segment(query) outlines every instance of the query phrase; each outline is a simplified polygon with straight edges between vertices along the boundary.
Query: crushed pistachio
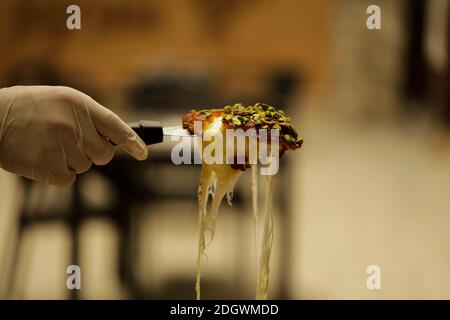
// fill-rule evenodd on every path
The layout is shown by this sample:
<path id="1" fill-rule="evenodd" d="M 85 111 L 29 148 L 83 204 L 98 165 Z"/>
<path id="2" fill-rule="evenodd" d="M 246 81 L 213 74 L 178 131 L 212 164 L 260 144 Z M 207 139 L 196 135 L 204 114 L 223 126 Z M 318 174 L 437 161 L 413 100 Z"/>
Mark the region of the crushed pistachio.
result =
<path id="1" fill-rule="evenodd" d="M 272 126 L 272 130 L 273 129 L 281 130 L 281 126 L 278 124 L 276 124 Z"/>
<path id="2" fill-rule="evenodd" d="M 233 124 L 237 126 L 240 126 L 242 124 L 240 120 L 236 117 L 233 117 L 232 120 Z"/>
<path id="3" fill-rule="evenodd" d="M 201 110 L 198 112 L 202 115 L 206 116 L 207 118 L 211 116 L 212 115 L 211 111 L 204 109 L 206 110 Z"/>
<path id="4" fill-rule="evenodd" d="M 285 112 L 267 104 L 261 103 L 257 103 L 253 105 L 246 106 L 241 103 L 237 103 L 233 105 L 229 105 L 223 108 L 223 115 L 222 122 L 226 125 L 244 129 L 248 128 L 263 129 L 275 129 L 280 131 L 280 137 L 283 137 L 285 142 L 287 142 L 293 149 L 298 148 L 302 145 L 303 139 L 299 137 L 292 125 L 292 121 L 290 117 L 286 116 Z M 207 118 L 213 115 L 210 109 L 204 109 L 197 112 Z"/>
<path id="5" fill-rule="evenodd" d="M 303 140 L 297 136 L 297 132 L 293 129 L 291 118 L 285 115 L 285 112 L 277 109 L 272 106 L 262 103 L 257 103 L 253 105 L 246 106 L 241 103 L 235 103 L 237 104 L 226 106 L 224 109 L 224 116 L 222 120 L 225 124 L 243 128 L 248 127 L 254 127 L 257 129 L 275 129 L 280 130 L 280 136 L 284 138 L 291 146 L 297 148 L 301 146 Z"/>

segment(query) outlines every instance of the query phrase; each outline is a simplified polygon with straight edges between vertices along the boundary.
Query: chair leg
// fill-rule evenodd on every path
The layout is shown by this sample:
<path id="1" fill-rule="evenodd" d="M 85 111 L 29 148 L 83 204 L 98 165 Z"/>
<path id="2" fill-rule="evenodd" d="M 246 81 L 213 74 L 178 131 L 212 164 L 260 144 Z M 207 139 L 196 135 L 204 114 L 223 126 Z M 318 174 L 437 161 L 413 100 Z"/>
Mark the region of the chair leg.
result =
<path id="1" fill-rule="evenodd" d="M 18 231 L 17 237 L 14 242 L 14 245 L 10 246 L 11 254 L 9 264 L 9 275 L 8 277 L 5 295 L 7 298 L 12 299 L 14 298 L 14 292 L 16 289 L 17 270 L 19 266 L 18 262 L 20 254 L 19 254 L 22 247 L 23 233 L 23 227 L 19 226 Z"/>
<path id="2" fill-rule="evenodd" d="M 69 222 L 69 226 L 71 241 L 71 264 L 79 266 L 79 255 L 80 251 L 79 247 L 80 237 L 80 224 L 83 207 L 80 186 L 79 182 L 74 184 L 73 191 L 73 196 L 71 204 Z M 75 300 L 79 299 L 79 290 L 75 289 L 70 290 L 70 299 Z"/>
<path id="3" fill-rule="evenodd" d="M 17 271 L 19 267 L 19 256 L 22 249 L 23 236 L 26 229 L 26 220 L 28 208 L 29 205 L 28 200 L 30 196 L 33 183 L 27 179 L 21 178 L 20 181 L 22 182 L 23 190 L 23 201 L 17 217 L 17 236 L 12 246 L 8 248 L 8 252 L 10 252 L 10 259 L 6 259 L 9 264 L 6 268 L 10 267 L 7 271 L 8 273 L 8 277 L 5 295 L 5 297 L 12 298 L 15 290 L 17 290 Z M 19 289 L 18 294 L 23 294 Z"/>

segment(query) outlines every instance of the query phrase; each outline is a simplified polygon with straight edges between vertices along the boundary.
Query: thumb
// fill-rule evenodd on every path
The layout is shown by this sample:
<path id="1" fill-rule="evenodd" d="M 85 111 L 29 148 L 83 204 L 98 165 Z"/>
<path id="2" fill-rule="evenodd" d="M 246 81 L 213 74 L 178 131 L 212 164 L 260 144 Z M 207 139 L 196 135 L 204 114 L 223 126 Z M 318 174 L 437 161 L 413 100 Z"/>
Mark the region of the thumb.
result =
<path id="1" fill-rule="evenodd" d="M 138 160 L 145 160 L 148 155 L 147 146 L 137 134 L 123 120 L 110 110 L 104 107 L 88 96 L 86 96 L 84 100 L 88 106 L 94 125 L 99 133 L 110 140 L 127 153 Z"/>

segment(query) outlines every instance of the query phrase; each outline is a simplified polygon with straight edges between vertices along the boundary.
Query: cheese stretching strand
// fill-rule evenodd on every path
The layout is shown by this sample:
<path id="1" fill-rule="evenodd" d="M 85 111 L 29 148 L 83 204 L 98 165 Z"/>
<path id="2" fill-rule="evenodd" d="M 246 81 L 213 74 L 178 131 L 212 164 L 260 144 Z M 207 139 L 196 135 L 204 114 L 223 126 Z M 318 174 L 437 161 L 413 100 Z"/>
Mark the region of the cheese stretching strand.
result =
<path id="1" fill-rule="evenodd" d="M 252 176 L 251 184 L 252 196 L 252 212 L 253 216 L 254 234 L 254 250 L 256 259 L 255 264 L 255 268 L 256 282 L 258 282 L 259 276 L 258 277 L 259 272 L 257 255 L 258 256 L 257 244 L 258 234 L 258 218 L 259 214 L 258 197 L 258 171 L 257 173 L 258 168 L 256 164 L 251 166 Z"/>
<path id="2" fill-rule="evenodd" d="M 263 230 L 260 253 L 258 270 L 257 277 L 257 281 L 256 300 L 264 300 L 268 298 L 269 275 L 270 268 L 269 267 L 273 238 L 273 220 L 272 209 L 273 187 L 273 176 L 267 176 L 266 189 L 266 196 L 264 210 L 264 215 Z"/>
<path id="3" fill-rule="evenodd" d="M 200 290 L 201 270 L 201 261 L 203 256 L 205 256 L 205 248 L 214 238 L 216 224 L 219 213 L 219 207 L 222 200 L 226 195 L 233 192 L 233 188 L 240 176 L 242 172 L 234 170 L 228 166 L 203 164 L 202 169 L 198 193 L 199 211 L 199 226 L 198 245 L 197 262 L 196 295 L 199 301 L 201 294 Z M 212 201 L 210 209 L 208 211 L 208 200 L 210 193 L 212 196 Z M 209 237 L 208 242 L 206 236 L 209 232 Z"/>

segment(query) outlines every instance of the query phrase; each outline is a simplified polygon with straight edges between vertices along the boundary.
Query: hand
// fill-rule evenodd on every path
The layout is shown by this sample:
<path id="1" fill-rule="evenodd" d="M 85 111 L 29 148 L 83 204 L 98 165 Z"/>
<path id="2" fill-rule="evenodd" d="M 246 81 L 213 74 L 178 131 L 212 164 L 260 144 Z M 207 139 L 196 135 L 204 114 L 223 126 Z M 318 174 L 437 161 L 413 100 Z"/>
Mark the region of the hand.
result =
<path id="1" fill-rule="evenodd" d="M 103 165 L 109 162 L 114 154 L 114 149 L 109 140 L 138 160 L 143 160 L 147 158 L 147 148 L 145 144 L 132 129 L 127 126 L 117 115 L 99 104 L 87 95 L 69 87 L 37 86 L 17 86 L 0 89 L 0 165 L 3 169 L 34 180 L 57 185 L 68 185 L 74 182 L 76 175 L 87 171 L 92 164 Z"/>

